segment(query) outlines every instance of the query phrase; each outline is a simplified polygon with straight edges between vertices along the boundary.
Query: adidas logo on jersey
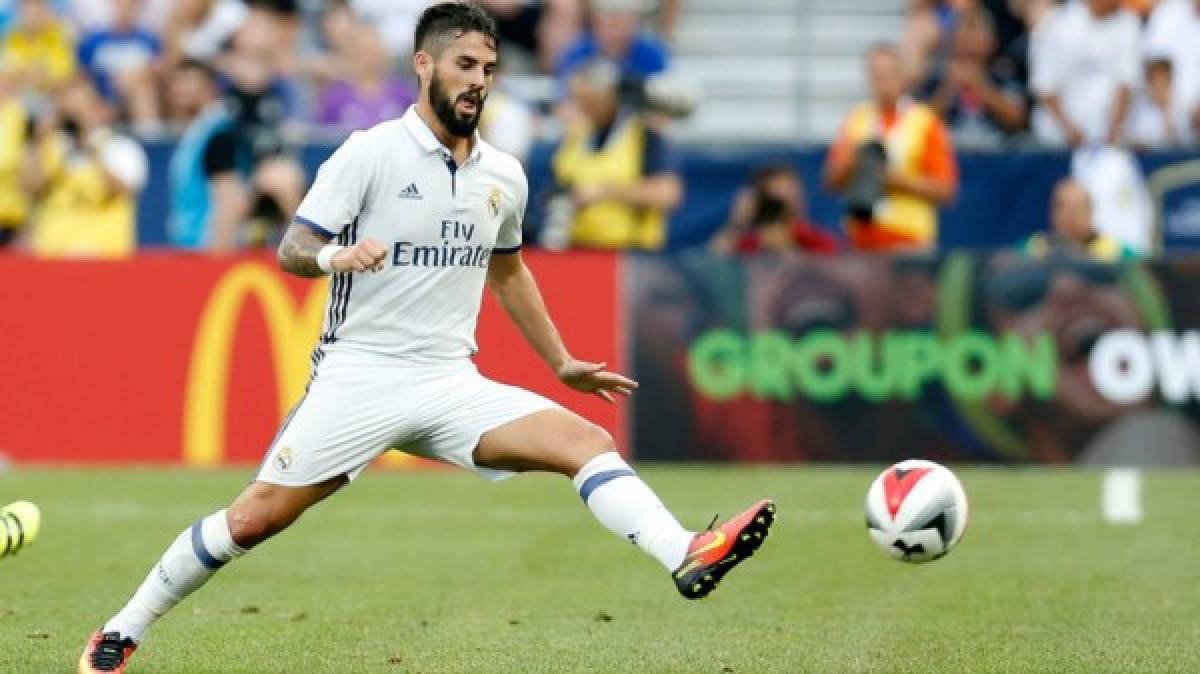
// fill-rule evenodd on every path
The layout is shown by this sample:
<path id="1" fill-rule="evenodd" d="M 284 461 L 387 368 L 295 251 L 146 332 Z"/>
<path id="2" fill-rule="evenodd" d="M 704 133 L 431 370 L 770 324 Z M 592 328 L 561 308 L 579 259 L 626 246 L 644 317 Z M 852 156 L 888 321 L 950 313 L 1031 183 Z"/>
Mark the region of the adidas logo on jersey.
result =
<path id="1" fill-rule="evenodd" d="M 410 185 L 403 189 L 398 195 L 400 199 L 414 199 L 418 200 L 423 199 L 423 197 L 414 183 L 410 183 Z"/>

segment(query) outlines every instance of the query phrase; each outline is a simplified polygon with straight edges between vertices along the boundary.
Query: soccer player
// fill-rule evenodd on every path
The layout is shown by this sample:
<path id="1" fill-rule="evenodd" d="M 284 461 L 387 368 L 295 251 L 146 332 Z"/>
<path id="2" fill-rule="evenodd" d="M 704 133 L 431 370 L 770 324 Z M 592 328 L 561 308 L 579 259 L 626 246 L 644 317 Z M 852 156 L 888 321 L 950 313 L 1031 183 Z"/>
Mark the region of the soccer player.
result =
<path id="1" fill-rule="evenodd" d="M 671 572 L 678 590 L 687 598 L 706 597 L 727 571 L 757 550 L 774 518 L 775 505 L 764 499 L 715 530 L 694 533 L 684 529 L 617 452 L 605 431 L 539 395 L 483 378 L 469 359 L 476 350 L 473 335 L 485 282 L 534 349 L 569 387 L 605 398 L 630 394 L 638 384 L 597 364 L 573 358 L 560 338 L 518 249 L 528 187 L 520 163 L 483 142 L 475 132 L 497 65 L 496 27 L 484 11 L 466 2 L 445 2 L 426 9 L 416 26 L 414 65 L 421 84 L 420 101 L 401 118 L 352 135 L 322 167 L 278 250 L 283 269 L 306 278 L 333 274 L 323 333 L 313 354 L 311 383 L 270 447 L 257 477 L 229 506 L 195 522 L 171 544 L 125 607 L 93 634 L 79 662 L 79 672 L 121 672 L 150 625 L 206 582 L 219 568 L 293 523 L 304 511 L 353 479 L 376 457 L 391 447 L 453 463 L 492 479 L 530 470 L 552 471 L 570 477 L 586 505 L 602 525 L 643 549 Z"/>

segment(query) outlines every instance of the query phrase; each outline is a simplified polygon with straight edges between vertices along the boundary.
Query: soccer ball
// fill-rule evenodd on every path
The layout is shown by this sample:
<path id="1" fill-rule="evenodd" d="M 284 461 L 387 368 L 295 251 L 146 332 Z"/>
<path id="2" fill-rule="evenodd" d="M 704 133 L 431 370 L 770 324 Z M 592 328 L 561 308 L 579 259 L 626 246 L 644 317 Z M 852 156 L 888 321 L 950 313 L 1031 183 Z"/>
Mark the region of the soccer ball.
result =
<path id="1" fill-rule="evenodd" d="M 871 485 L 866 498 L 866 524 L 871 537 L 880 548 L 895 559 L 916 563 L 939 559 L 950 551 L 962 537 L 968 519 L 968 504 L 964 490 L 955 475 L 948 469 L 934 462 L 914 459 L 897 463 L 880 474 Z"/>
<path id="2" fill-rule="evenodd" d="M 18 501 L 0 508 L 0 558 L 15 553 L 35 540 L 40 529 L 40 523 L 41 517 L 39 508 L 34 504 L 28 501 Z"/>

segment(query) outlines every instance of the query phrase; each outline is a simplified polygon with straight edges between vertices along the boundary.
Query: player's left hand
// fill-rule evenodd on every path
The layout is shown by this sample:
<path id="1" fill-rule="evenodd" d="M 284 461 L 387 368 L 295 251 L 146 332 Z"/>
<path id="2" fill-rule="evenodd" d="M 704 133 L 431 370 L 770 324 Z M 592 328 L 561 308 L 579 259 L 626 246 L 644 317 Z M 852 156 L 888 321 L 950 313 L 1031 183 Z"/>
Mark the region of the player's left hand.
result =
<path id="1" fill-rule="evenodd" d="M 612 404 L 614 393 L 624 396 L 628 396 L 638 387 L 638 383 L 622 375 L 604 370 L 607 363 L 593 363 L 571 359 L 558 369 L 557 375 L 563 383 L 577 390 L 587 393 L 593 393 Z"/>

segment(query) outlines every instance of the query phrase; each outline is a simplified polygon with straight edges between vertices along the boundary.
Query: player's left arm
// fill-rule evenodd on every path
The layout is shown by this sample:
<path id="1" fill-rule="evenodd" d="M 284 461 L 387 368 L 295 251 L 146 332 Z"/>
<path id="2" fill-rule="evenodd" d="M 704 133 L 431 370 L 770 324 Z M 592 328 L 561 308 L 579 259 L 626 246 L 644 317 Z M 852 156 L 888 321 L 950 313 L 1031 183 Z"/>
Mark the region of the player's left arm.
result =
<path id="1" fill-rule="evenodd" d="M 524 263 L 519 251 L 493 255 L 488 266 L 488 286 L 508 315 L 540 357 L 551 367 L 562 382 L 577 390 L 595 394 L 612 403 L 612 394 L 629 395 L 638 383 L 619 374 L 607 371 L 605 363 L 595 363 L 578 360 L 571 356 L 550 317 L 533 275 Z"/>

